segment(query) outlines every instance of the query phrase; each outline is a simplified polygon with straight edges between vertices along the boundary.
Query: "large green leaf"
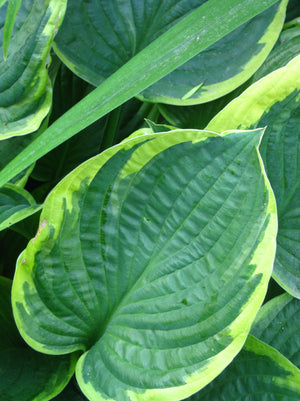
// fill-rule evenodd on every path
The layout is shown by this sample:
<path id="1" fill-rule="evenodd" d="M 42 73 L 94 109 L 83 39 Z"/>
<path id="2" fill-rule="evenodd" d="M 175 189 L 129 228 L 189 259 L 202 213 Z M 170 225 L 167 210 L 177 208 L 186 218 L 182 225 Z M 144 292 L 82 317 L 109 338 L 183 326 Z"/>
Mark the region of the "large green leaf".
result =
<path id="1" fill-rule="evenodd" d="M 4 45 L 2 40 L 7 8 L 7 3 L 0 8 L 0 48 L 5 47 L 6 61 L 1 50 L 0 55 L 0 140 L 13 136 L 26 134 L 37 130 L 43 119 L 48 114 L 51 104 L 52 89 L 48 74 L 49 54 L 53 39 L 62 21 L 66 7 L 67 0 L 23 0 L 14 23 L 13 33 L 7 54 L 7 38 L 10 32 L 5 32 Z M 13 10 L 13 2 L 9 2 L 9 10 Z M 9 15 L 9 20 L 14 17 Z"/>
<path id="2" fill-rule="evenodd" d="M 209 0 L 184 18 L 135 56 L 83 100 L 66 113 L 53 124 L 0 172 L 0 185 L 4 184 L 21 171 L 54 148 L 68 139 L 86 127 L 157 81 L 191 58 L 247 21 L 277 2 L 273 0 L 266 0 L 258 2 L 254 0 L 232 0 L 224 2 L 223 0 Z"/>
<path id="3" fill-rule="evenodd" d="M 257 152 L 262 130 L 224 133 L 220 135 L 204 131 L 179 131 L 142 135 L 126 141 L 87 161 L 67 176 L 50 194 L 41 215 L 41 229 L 19 258 L 13 288 L 13 306 L 18 328 L 31 347 L 46 353 L 61 354 L 78 350 L 85 351 L 77 365 L 77 378 L 84 393 L 92 400 L 179 400 L 199 390 L 224 369 L 241 348 L 265 295 L 273 264 L 277 226 L 275 201 Z"/>
<path id="4" fill-rule="evenodd" d="M 30 194 L 24 189 L 12 184 L 7 184 L 0 188 L 0 231 L 7 228 L 20 221 L 35 213 L 41 209 L 42 205 L 38 205 Z"/>
<path id="5" fill-rule="evenodd" d="M 300 44 L 300 27 L 293 27 L 282 32 L 276 44 L 262 65 L 250 79 L 231 93 L 216 100 L 203 104 L 191 106 L 179 106 L 164 104 L 159 104 L 159 110 L 169 123 L 174 125 L 179 128 L 185 128 L 204 129 L 213 117 L 227 105 L 231 101 L 238 96 L 248 87 L 255 82 L 271 72 L 286 65 L 291 60 L 299 54 Z"/>
<path id="6" fill-rule="evenodd" d="M 292 297 L 288 294 L 283 294 L 273 299 L 264 305 L 260 310 L 256 318 L 253 326 L 251 330 L 252 334 L 261 340 L 274 347 L 299 368 L 300 368 L 300 301 L 297 299 Z"/>
<path id="7" fill-rule="evenodd" d="M 279 230 L 277 240 L 277 250 L 273 276 L 280 285 L 293 295 L 300 298 L 300 211 L 299 207 L 300 189 L 300 181 L 299 177 L 300 167 L 299 160 L 300 144 L 300 56 L 297 56 L 284 67 L 275 71 L 251 86 L 237 98 L 230 103 L 208 124 L 207 129 L 220 132 L 224 129 L 248 129 L 263 126 L 267 127 L 260 149 L 267 173 L 274 191 L 278 208 L 279 224 Z"/>
<path id="8" fill-rule="evenodd" d="M 11 290 L 11 281 L 0 276 L 0 401 L 46 401 L 51 399 L 61 391 L 65 387 L 73 373 L 76 359 L 73 355 L 56 357 L 43 354 L 36 352 L 27 346 L 19 334 L 15 325 L 12 313 L 10 300 Z"/>
<path id="9" fill-rule="evenodd" d="M 130 2 L 125 2 L 121 0 L 93 0 L 88 2 L 84 0 L 69 0 L 66 15 L 60 31 L 55 40 L 55 50 L 66 64 L 75 72 L 89 82 L 96 86 L 109 76 L 160 35 L 193 10 L 205 3 L 208 0 L 165 0 L 134 0 Z M 234 89 L 251 76 L 263 61 L 276 41 L 284 21 L 287 0 L 283 0 L 277 3 L 263 13 L 249 21 L 207 49 L 143 92 L 141 97 L 151 101 L 178 104 L 194 104 L 206 102 L 225 94 Z M 217 12 L 212 6 L 212 12 Z M 199 33 L 198 40 L 202 37 Z"/>
<path id="10" fill-rule="evenodd" d="M 300 371 L 289 361 L 285 358 L 275 349 L 251 336 L 249 336 L 242 351 L 240 353 L 226 370 L 203 390 L 186 400 L 187 401 L 226 401 L 230 400 L 249 401 L 297 401 L 300 397 Z"/>

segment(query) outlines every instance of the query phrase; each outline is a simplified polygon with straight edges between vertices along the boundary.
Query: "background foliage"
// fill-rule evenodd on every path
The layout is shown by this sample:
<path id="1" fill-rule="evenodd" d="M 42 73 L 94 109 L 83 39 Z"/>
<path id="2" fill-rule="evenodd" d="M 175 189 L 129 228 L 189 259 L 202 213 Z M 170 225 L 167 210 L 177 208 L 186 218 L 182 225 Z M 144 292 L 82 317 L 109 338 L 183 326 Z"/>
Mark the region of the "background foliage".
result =
<path id="1" fill-rule="evenodd" d="M 90 0 L 0 0 L 0 284 L 0 401 L 97 400 L 135 401 L 218 400 L 298 400 L 300 396 L 300 339 L 299 333 L 300 249 L 299 164 L 300 138 L 300 2 L 292 0 L 180 0 L 152 1 Z"/>

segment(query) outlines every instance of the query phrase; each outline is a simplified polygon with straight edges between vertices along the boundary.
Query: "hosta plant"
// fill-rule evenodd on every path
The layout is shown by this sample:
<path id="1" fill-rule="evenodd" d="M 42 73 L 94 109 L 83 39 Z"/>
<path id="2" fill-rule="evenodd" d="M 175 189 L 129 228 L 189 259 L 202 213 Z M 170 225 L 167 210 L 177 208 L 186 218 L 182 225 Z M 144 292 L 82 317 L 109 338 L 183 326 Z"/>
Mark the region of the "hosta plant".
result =
<path id="1" fill-rule="evenodd" d="M 251 0 L 131 0 L 0 0 L 0 242 L 0 401 L 60 401 L 75 400 L 105 401 L 296 400 L 300 399 L 299 343 L 300 253 L 299 173 L 300 91 L 300 11 L 297 1 Z"/>

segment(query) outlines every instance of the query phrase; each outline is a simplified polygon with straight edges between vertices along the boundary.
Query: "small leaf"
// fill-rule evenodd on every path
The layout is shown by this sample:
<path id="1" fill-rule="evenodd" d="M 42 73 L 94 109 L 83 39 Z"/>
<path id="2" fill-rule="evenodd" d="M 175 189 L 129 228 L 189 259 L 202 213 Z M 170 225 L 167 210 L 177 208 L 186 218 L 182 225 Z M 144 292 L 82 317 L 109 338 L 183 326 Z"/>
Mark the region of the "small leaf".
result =
<path id="1" fill-rule="evenodd" d="M 84 350 L 76 369 L 79 386 L 90 400 L 180 400 L 201 389 L 227 366 L 242 347 L 253 320 L 264 298 L 273 265 L 277 225 L 274 199 L 257 152 L 262 130 L 239 132 L 227 132 L 221 135 L 203 131 L 175 131 L 137 136 L 111 148 L 80 166 L 59 183 L 48 197 L 41 215 L 41 229 L 19 258 L 13 286 L 13 305 L 18 328 L 30 345 L 41 352 L 59 354 Z"/>
<path id="2" fill-rule="evenodd" d="M 7 184 L 0 189 L 0 231 L 5 229 L 22 220 L 35 213 L 41 209 L 43 205 L 38 205 L 32 197 L 29 192 L 15 185 L 11 184 Z"/>

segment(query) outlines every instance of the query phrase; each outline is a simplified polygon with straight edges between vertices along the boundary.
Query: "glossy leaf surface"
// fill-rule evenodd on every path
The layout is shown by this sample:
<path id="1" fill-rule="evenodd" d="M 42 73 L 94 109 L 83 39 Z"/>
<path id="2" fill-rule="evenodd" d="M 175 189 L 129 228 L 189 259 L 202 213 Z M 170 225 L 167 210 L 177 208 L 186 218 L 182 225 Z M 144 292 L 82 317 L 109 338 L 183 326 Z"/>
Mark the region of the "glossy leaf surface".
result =
<path id="1" fill-rule="evenodd" d="M 227 369 L 204 389 L 195 395 L 187 399 L 187 401 L 223 401 L 227 400 L 252 401 L 295 401 L 299 400 L 300 394 L 300 371 L 289 361 L 285 358 L 275 349 L 251 336 L 249 336 L 242 350 Z"/>
<path id="2" fill-rule="evenodd" d="M 256 337 L 275 348 L 300 369 L 300 301 L 297 299 L 292 297 L 288 294 L 284 294 L 271 300 L 261 308 L 254 323 L 251 333 Z"/>
<path id="3" fill-rule="evenodd" d="M 3 45 L 3 34 L 7 8 L 7 3 L 0 8 L 0 132 L 0 140 L 18 135 L 23 135 L 37 130 L 45 116 L 48 114 L 51 104 L 52 89 L 48 74 L 49 54 L 53 39 L 62 21 L 66 6 L 66 0 L 23 0 L 18 11 L 12 32 L 13 36 L 10 41 L 8 50 L 6 41 Z M 8 58 L 5 61 L 2 50 L 4 44 Z M 7 35 L 4 31 L 4 40 L 7 41 Z M 13 14 L 13 5 L 11 9 Z"/>
<path id="4" fill-rule="evenodd" d="M 162 2 L 158 0 L 135 0 L 128 2 L 117 0 L 93 0 L 88 2 L 83 0 L 69 0 L 65 19 L 55 41 L 55 49 L 64 62 L 81 77 L 96 86 L 109 76 L 160 35 L 193 10 L 204 4 L 206 0 L 169 0 Z M 178 104 L 194 104 L 206 102 L 219 97 L 234 89 L 251 76 L 263 61 L 276 41 L 283 24 L 287 0 L 283 0 L 243 25 L 193 58 L 152 86 L 143 91 L 141 97 L 151 101 Z M 219 10 L 212 4 L 210 13 L 215 15 L 214 24 L 218 17 Z M 200 43 L 203 36 L 199 33 L 197 39 Z"/>
<path id="5" fill-rule="evenodd" d="M 0 185 L 6 183 L 25 168 L 30 165 L 51 150 L 125 102 L 165 76 L 200 52 L 219 40 L 247 21 L 275 4 L 276 0 L 266 0 L 258 2 L 254 0 L 232 0 L 228 3 L 221 0 L 209 0 L 184 18 L 140 52 L 107 79 L 95 90 L 60 118 L 0 172 Z M 201 35 L 201 41 L 196 38 Z"/>
<path id="6" fill-rule="evenodd" d="M 241 86 L 229 94 L 218 99 L 207 103 L 191 106 L 179 106 L 164 104 L 159 104 L 159 110 L 167 121 L 179 128 L 185 128 L 204 129 L 213 117 L 225 107 L 228 103 L 241 94 L 244 90 L 255 82 L 271 72 L 286 65 L 290 61 L 299 54 L 300 44 L 300 27 L 293 27 L 282 32 L 276 44 L 262 65 L 250 79 Z"/>
<path id="7" fill-rule="evenodd" d="M 275 71 L 254 84 L 228 105 L 208 124 L 207 128 L 219 132 L 225 128 L 230 129 L 238 128 L 247 129 L 263 126 L 267 127 L 260 149 L 267 173 L 275 194 L 278 209 L 279 223 L 279 230 L 277 240 L 277 251 L 273 276 L 280 285 L 295 297 L 300 297 L 300 211 L 299 207 L 300 191 L 300 160 L 298 156 L 300 151 L 300 56 L 297 56 L 284 67 Z"/>
<path id="8" fill-rule="evenodd" d="M 50 400 L 64 388 L 71 376 L 74 369 L 75 359 L 72 355 L 56 357 L 42 354 L 35 351 L 28 347 L 20 336 L 14 322 L 12 313 L 10 300 L 11 290 L 11 281 L 3 277 L 0 277 L 0 401 L 46 401 Z"/>
<path id="9" fill-rule="evenodd" d="M 291 60 L 299 55 L 300 43 L 300 26 L 296 26 L 282 31 L 276 44 L 263 64 L 254 75 L 251 79 L 252 83 L 258 80 L 277 69 L 285 66 Z"/>
<path id="10" fill-rule="evenodd" d="M 35 213 L 41 209 L 42 205 L 37 205 L 35 201 L 29 192 L 12 184 L 6 184 L 4 187 L 0 188 L 0 230 L 7 228 L 20 221 Z"/>
<path id="11" fill-rule="evenodd" d="M 262 130 L 246 132 L 228 132 L 220 136 L 209 131 L 177 131 L 145 135 L 128 140 L 81 165 L 64 179 L 50 194 L 41 215 L 41 229 L 19 258 L 13 289 L 13 306 L 18 328 L 28 343 L 36 349 L 46 353 L 61 354 L 78 350 L 85 352 L 77 364 L 76 372 L 81 389 L 93 401 L 107 399 L 122 400 L 179 400 L 199 390 L 223 370 L 241 348 L 265 294 L 273 263 L 277 225 L 274 199 L 257 152 Z"/>

